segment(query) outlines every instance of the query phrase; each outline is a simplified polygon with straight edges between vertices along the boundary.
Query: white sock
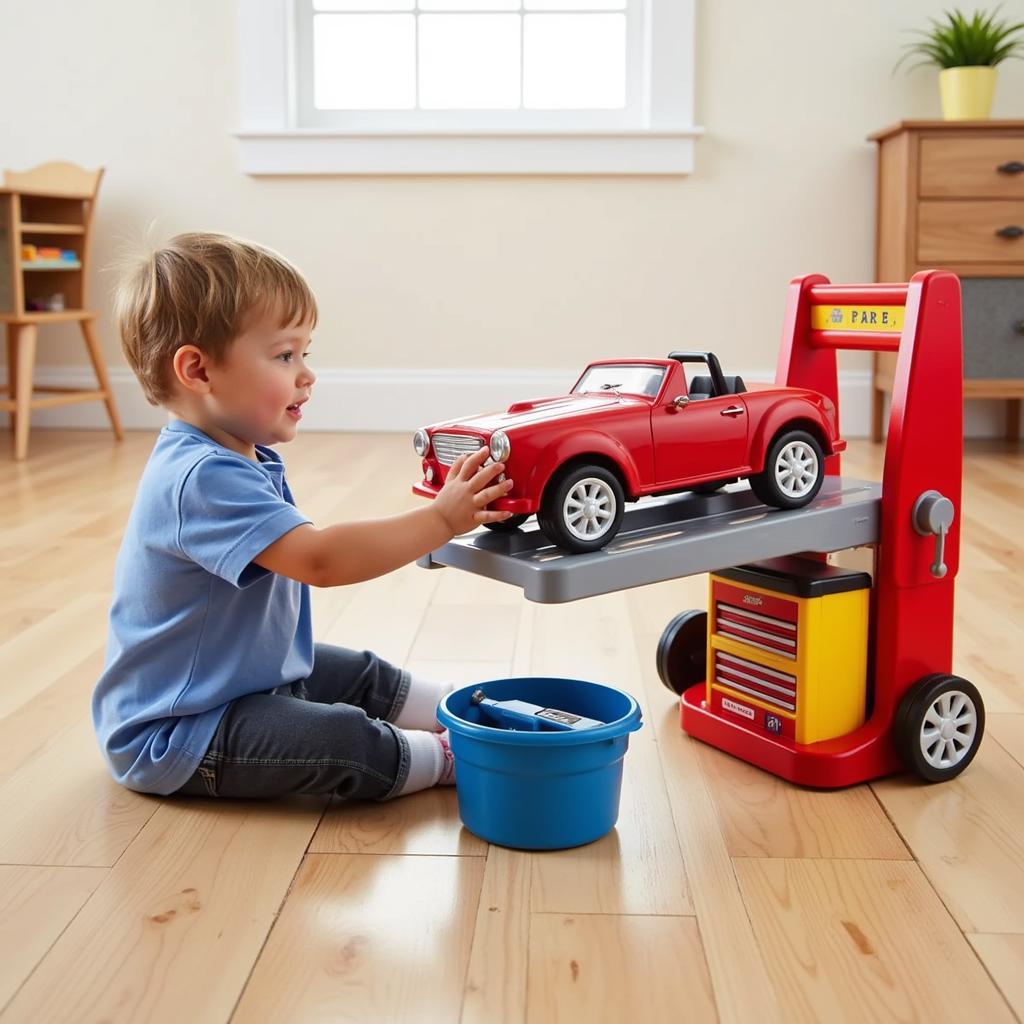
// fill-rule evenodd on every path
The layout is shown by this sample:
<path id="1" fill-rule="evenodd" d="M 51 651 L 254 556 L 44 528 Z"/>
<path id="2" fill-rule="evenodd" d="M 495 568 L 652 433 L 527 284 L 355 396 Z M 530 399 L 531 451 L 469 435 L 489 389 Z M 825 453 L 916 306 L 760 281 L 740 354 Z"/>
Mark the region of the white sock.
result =
<path id="1" fill-rule="evenodd" d="M 453 785 L 455 781 L 453 760 L 448 743 L 447 731 L 440 734 L 421 730 L 401 730 L 410 746 L 410 765 L 406 781 L 397 795 L 402 796 L 438 785 Z"/>
<path id="2" fill-rule="evenodd" d="M 429 730 L 435 732 L 441 732 L 443 728 L 437 721 L 436 712 L 441 699 L 454 689 L 452 683 L 431 681 L 412 675 L 405 702 L 393 722 L 397 727 L 408 730 Z"/>

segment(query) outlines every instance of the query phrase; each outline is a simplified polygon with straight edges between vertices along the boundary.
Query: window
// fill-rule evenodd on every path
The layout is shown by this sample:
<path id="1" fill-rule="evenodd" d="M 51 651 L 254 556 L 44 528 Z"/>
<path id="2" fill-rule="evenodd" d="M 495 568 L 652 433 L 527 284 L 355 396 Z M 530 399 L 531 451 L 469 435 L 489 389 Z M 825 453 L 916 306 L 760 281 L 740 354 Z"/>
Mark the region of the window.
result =
<path id="1" fill-rule="evenodd" d="M 700 131 L 692 126 L 693 0 L 240 0 L 242 114 L 241 140 L 243 169 L 251 173 L 560 173 L 684 173 L 692 168 L 692 140 Z"/>

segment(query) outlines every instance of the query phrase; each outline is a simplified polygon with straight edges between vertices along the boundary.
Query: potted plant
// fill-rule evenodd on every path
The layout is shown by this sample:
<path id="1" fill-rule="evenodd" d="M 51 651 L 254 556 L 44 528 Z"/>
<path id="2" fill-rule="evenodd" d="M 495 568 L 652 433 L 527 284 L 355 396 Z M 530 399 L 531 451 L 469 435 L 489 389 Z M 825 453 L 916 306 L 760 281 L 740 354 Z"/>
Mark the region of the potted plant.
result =
<path id="1" fill-rule="evenodd" d="M 987 119 L 989 115 L 996 83 L 996 65 L 1008 58 L 1021 56 L 1024 41 L 1016 34 L 1024 30 L 1024 23 L 1012 25 L 995 20 L 1000 8 L 990 13 L 976 11 L 970 19 L 958 10 L 944 12 L 946 21 L 932 20 L 932 29 L 917 31 L 924 38 L 909 44 L 897 67 L 913 55 L 924 57 L 916 66 L 937 64 L 941 69 L 939 79 L 943 117 L 947 120 Z"/>

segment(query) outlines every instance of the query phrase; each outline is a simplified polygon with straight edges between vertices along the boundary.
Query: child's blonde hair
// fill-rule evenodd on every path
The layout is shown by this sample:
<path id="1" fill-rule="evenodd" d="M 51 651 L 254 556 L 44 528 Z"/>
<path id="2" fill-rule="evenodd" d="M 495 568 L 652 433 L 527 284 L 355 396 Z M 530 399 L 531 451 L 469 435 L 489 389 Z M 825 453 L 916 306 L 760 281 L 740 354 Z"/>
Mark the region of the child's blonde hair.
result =
<path id="1" fill-rule="evenodd" d="M 317 321 L 317 308 L 314 295 L 300 272 L 278 253 L 257 244 L 217 233 L 187 233 L 176 236 L 132 267 L 119 283 L 114 294 L 115 318 L 127 361 L 138 378 L 149 403 L 160 406 L 173 395 L 171 365 L 174 352 L 185 343 L 196 346 L 221 364 L 231 344 L 258 315 L 278 315 L 281 329 L 296 322 Z"/>

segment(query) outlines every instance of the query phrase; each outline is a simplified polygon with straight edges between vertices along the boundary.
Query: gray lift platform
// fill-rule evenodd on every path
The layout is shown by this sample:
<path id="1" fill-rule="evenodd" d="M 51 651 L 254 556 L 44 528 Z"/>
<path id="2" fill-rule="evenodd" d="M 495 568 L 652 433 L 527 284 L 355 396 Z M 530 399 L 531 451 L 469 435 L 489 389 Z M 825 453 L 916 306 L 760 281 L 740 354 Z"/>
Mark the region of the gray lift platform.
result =
<path id="1" fill-rule="evenodd" d="M 711 495 L 688 495 L 645 499 L 626 510 L 620 531 L 604 549 L 592 553 L 570 554 L 552 545 L 533 523 L 510 534 L 482 529 L 457 538 L 417 561 L 425 568 L 454 567 L 523 588 L 525 598 L 540 603 L 560 603 L 716 570 L 726 566 L 804 552 L 831 552 L 879 542 L 881 507 L 881 483 L 828 475 L 816 499 L 804 509 L 785 511 L 762 505 L 745 482 Z"/>

